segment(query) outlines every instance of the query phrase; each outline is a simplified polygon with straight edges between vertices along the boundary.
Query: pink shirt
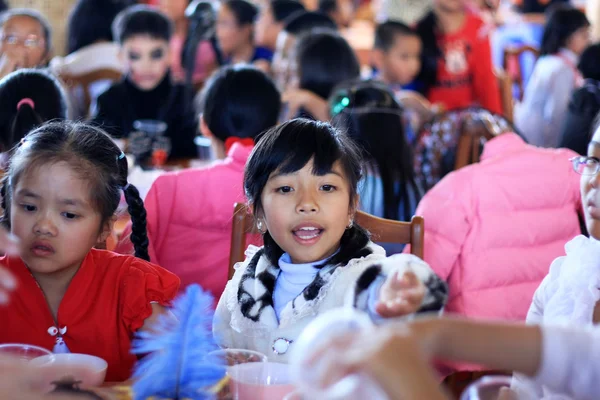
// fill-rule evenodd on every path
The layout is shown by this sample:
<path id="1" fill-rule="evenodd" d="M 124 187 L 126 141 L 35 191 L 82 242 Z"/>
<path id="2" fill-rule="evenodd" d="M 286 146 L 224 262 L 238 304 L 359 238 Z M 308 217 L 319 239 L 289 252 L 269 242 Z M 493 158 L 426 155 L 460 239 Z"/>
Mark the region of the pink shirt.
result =
<path id="1" fill-rule="evenodd" d="M 246 201 L 243 191 L 243 177 L 245 164 L 253 148 L 236 142 L 229 151 L 226 159 L 217 161 L 205 168 L 197 169 L 190 169 L 162 175 L 154 182 L 145 200 L 145 207 L 147 211 L 147 229 L 150 242 L 149 249 L 151 260 L 180 277 L 182 289 L 192 283 L 197 283 L 210 292 L 218 299 L 223 291 L 228 279 L 228 271 L 234 203 Z M 131 225 L 127 226 L 122 239 L 115 251 L 120 253 L 131 254 L 134 250 L 130 241 Z"/>

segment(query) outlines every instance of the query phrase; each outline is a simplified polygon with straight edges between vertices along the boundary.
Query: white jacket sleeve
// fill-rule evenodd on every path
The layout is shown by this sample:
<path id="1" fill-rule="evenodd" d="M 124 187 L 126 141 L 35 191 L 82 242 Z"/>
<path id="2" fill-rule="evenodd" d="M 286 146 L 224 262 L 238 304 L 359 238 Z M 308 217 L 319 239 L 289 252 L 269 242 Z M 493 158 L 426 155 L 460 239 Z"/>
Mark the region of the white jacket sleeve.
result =
<path id="1" fill-rule="evenodd" d="M 560 392 L 580 400 L 587 400 L 598 399 L 600 392 L 600 340 L 600 328 L 596 327 L 580 328 L 575 328 L 563 326 L 542 326 L 542 357 L 541 364 L 536 376 L 533 378 L 535 382 L 557 392 Z"/>

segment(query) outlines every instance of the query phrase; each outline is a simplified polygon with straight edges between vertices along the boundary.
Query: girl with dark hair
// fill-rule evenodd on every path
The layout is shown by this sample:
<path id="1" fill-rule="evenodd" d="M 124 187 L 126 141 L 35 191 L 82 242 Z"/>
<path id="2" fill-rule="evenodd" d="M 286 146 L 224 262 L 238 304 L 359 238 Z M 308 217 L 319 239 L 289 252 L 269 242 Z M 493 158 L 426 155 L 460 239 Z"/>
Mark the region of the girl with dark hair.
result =
<path id="1" fill-rule="evenodd" d="M 266 72 L 270 72 L 270 65 L 273 55 L 271 51 L 261 47 L 255 47 L 254 42 L 254 23 L 258 15 L 258 8 L 247 0 L 227 0 L 222 2 L 218 13 L 216 27 L 216 35 L 220 51 L 223 53 L 225 64 L 248 63 L 256 64 L 255 65 Z"/>
<path id="2" fill-rule="evenodd" d="M 431 272 L 429 266 L 413 255 L 395 255 L 386 259 L 384 249 L 370 242 L 368 232 L 353 221 L 358 202 L 358 185 L 362 175 L 360 151 L 351 139 L 328 124 L 304 119 L 294 119 L 266 132 L 254 149 L 246 166 L 244 189 L 264 241 L 264 248 L 248 247 L 246 260 L 238 265 L 234 276 L 227 286 L 218 304 L 213 325 L 216 340 L 224 347 L 256 350 L 268 355 L 272 361 L 286 362 L 292 347 L 301 331 L 320 313 L 347 305 L 364 309 L 374 318 L 400 316 L 416 312 L 441 310 L 446 300 L 445 284 Z"/>
<path id="3" fill-rule="evenodd" d="M 534 70 L 525 90 L 523 100 L 515 109 L 514 117 L 516 127 L 526 138 L 533 145 L 545 147 L 558 147 L 568 106 L 569 95 L 583 83 L 577 67 L 579 57 L 588 45 L 590 38 L 589 29 L 590 25 L 584 13 L 568 6 L 556 6 L 551 13 L 544 29 L 539 60 L 536 63 Z"/>
<path id="4" fill-rule="evenodd" d="M 490 45 L 488 35 L 491 28 L 485 25 L 482 19 L 467 9 L 467 0 L 434 0 L 432 10 L 418 22 L 416 29 L 423 43 L 422 62 L 422 69 L 418 79 L 423 86 L 423 93 L 432 104 L 442 104 L 447 111 L 478 105 L 494 113 L 501 114 L 502 110 L 499 87 L 493 69 Z"/>
<path id="5" fill-rule="evenodd" d="M 597 116 L 600 111 L 600 65 L 597 60 L 600 60 L 600 44 L 595 44 L 588 47 L 582 54 L 579 61 L 578 68 L 584 80 L 583 86 L 574 91 L 569 102 L 563 127 L 559 147 L 571 149 L 581 155 L 586 155 L 589 142 L 592 133 L 592 125 Z"/>
<path id="6" fill-rule="evenodd" d="M 421 190 L 415 180 L 412 151 L 405 136 L 405 125 L 402 107 L 396 101 L 393 94 L 384 84 L 372 81 L 343 84 L 337 88 L 330 101 L 331 113 L 334 125 L 347 132 L 363 151 L 365 175 L 360 192 L 360 209 L 382 218 L 404 221 L 410 221 L 421 197 Z"/>
<path id="7" fill-rule="evenodd" d="M 353 50 L 344 38 L 335 32 L 327 30 L 308 32 L 301 36 L 296 46 L 296 54 L 295 61 L 291 67 L 292 80 L 282 98 L 288 108 L 287 113 L 290 118 L 299 116 L 325 121 L 330 119 L 327 101 L 334 87 L 343 82 L 360 78 L 360 65 Z"/>
<path id="8" fill-rule="evenodd" d="M 163 12 L 170 18 L 174 25 L 174 31 L 170 42 L 171 54 L 171 69 L 174 80 L 178 82 L 184 82 L 186 78 L 186 72 L 184 63 L 186 47 L 186 41 L 188 36 L 189 22 L 185 15 L 185 10 L 193 0 L 155 0 L 154 3 L 158 4 L 159 9 Z M 197 49 L 192 80 L 195 85 L 204 82 L 218 66 L 216 50 L 210 40 L 200 42 Z"/>
<path id="9" fill-rule="evenodd" d="M 214 155 L 218 160 L 206 168 L 189 170 L 161 175 L 153 184 L 145 200 L 148 217 L 149 252 L 152 261 L 177 274 L 182 280 L 182 285 L 197 283 L 217 297 L 221 295 L 227 282 L 228 260 L 231 237 L 233 203 L 244 202 L 242 183 L 244 167 L 259 134 L 277 124 L 281 105 L 280 95 L 271 79 L 263 72 L 252 67 L 242 65 L 222 68 L 209 79 L 201 95 L 200 130 L 204 136 L 210 138 Z M 130 253 L 134 250 L 128 237 L 130 230 L 128 226 L 124 233 L 124 239 L 115 250 L 121 253 Z"/>
<path id="10" fill-rule="evenodd" d="M 0 133 L 0 152 L 7 154 L 31 130 L 48 121 L 58 119 L 63 120 L 67 118 L 67 104 L 66 95 L 56 78 L 42 70 L 24 69 L 13 73 L 0 80 Z"/>
<path id="11" fill-rule="evenodd" d="M 43 125 L 27 135 L 16 150 L 2 184 L 2 221 L 21 242 L 21 257 L 3 257 L 1 261 L 18 280 L 19 285 L 11 299 L 11 307 L 2 310 L 4 328 L 0 332 L 0 343 L 29 343 L 60 353 L 70 352 L 94 355 L 108 361 L 106 380 L 123 381 L 130 377 L 137 356 L 130 353 L 131 342 L 136 332 L 163 312 L 177 293 L 180 281 L 176 276 L 148 262 L 148 240 L 146 236 L 146 213 L 137 189 L 127 181 L 128 169 L 126 157 L 108 135 L 98 128 L 78 123 L 62 122 Z M 136 258 L 93 248 L 110 236 L 122 193 L 125 198 L 133 223 L 133 240 Z"/>

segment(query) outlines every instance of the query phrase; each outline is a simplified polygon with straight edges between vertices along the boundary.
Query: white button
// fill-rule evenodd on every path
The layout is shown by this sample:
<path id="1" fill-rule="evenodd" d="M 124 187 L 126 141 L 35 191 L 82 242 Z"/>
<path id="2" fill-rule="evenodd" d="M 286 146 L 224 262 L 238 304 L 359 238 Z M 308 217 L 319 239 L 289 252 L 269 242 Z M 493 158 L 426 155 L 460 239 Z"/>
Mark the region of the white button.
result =
<path id="1" fill-rule="evenodd" d="M 48 328 L 47 332 L 52 336 L 56 336 L 58 332 L 58 329 L 56 327 L 52 326 L 53 327 Z"/>
<path id="2" fill-rule="evenodd" d="M 272 350 L 273 348 L 274 353 L 279 355 L 284 354 L 287 352 L 292 341 L 289 340 L 285 338 L 277 338 L 273 343 Z"/>

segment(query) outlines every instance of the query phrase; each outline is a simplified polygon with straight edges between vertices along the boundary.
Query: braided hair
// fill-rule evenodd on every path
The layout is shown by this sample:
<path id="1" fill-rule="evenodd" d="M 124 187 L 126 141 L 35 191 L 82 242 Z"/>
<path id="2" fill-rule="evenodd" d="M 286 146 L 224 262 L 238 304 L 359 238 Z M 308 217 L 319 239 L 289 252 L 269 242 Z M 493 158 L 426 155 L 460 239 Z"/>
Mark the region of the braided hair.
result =
<path id="1" fill-rule="evenodd" d="M 89 182 L 91 203 L 101 215 L 101 227 L 114 216 L 121 199 L 121 191 L 123 191 L 132 223 L 132 231 L 131 240 L 134 246 L 136 257 L 149 261 L 146 227 L 146 212 L 137 188 L 127 182 L 128 168 L 126 157 L 107 134 L 99 128 L 82 123 L 65 121 L 47 123 L 34 130 L 23 139 L 11 159 L 8 171 L 3 180 L 1 188 L 3 214 L 0 221 L 5 226 L 10 228 L 10 207 L 14 189 L 22 177 L 30 171 L 41 166 L 61 162 L 65 162 L 80 174 L 81 178 Z"/>

